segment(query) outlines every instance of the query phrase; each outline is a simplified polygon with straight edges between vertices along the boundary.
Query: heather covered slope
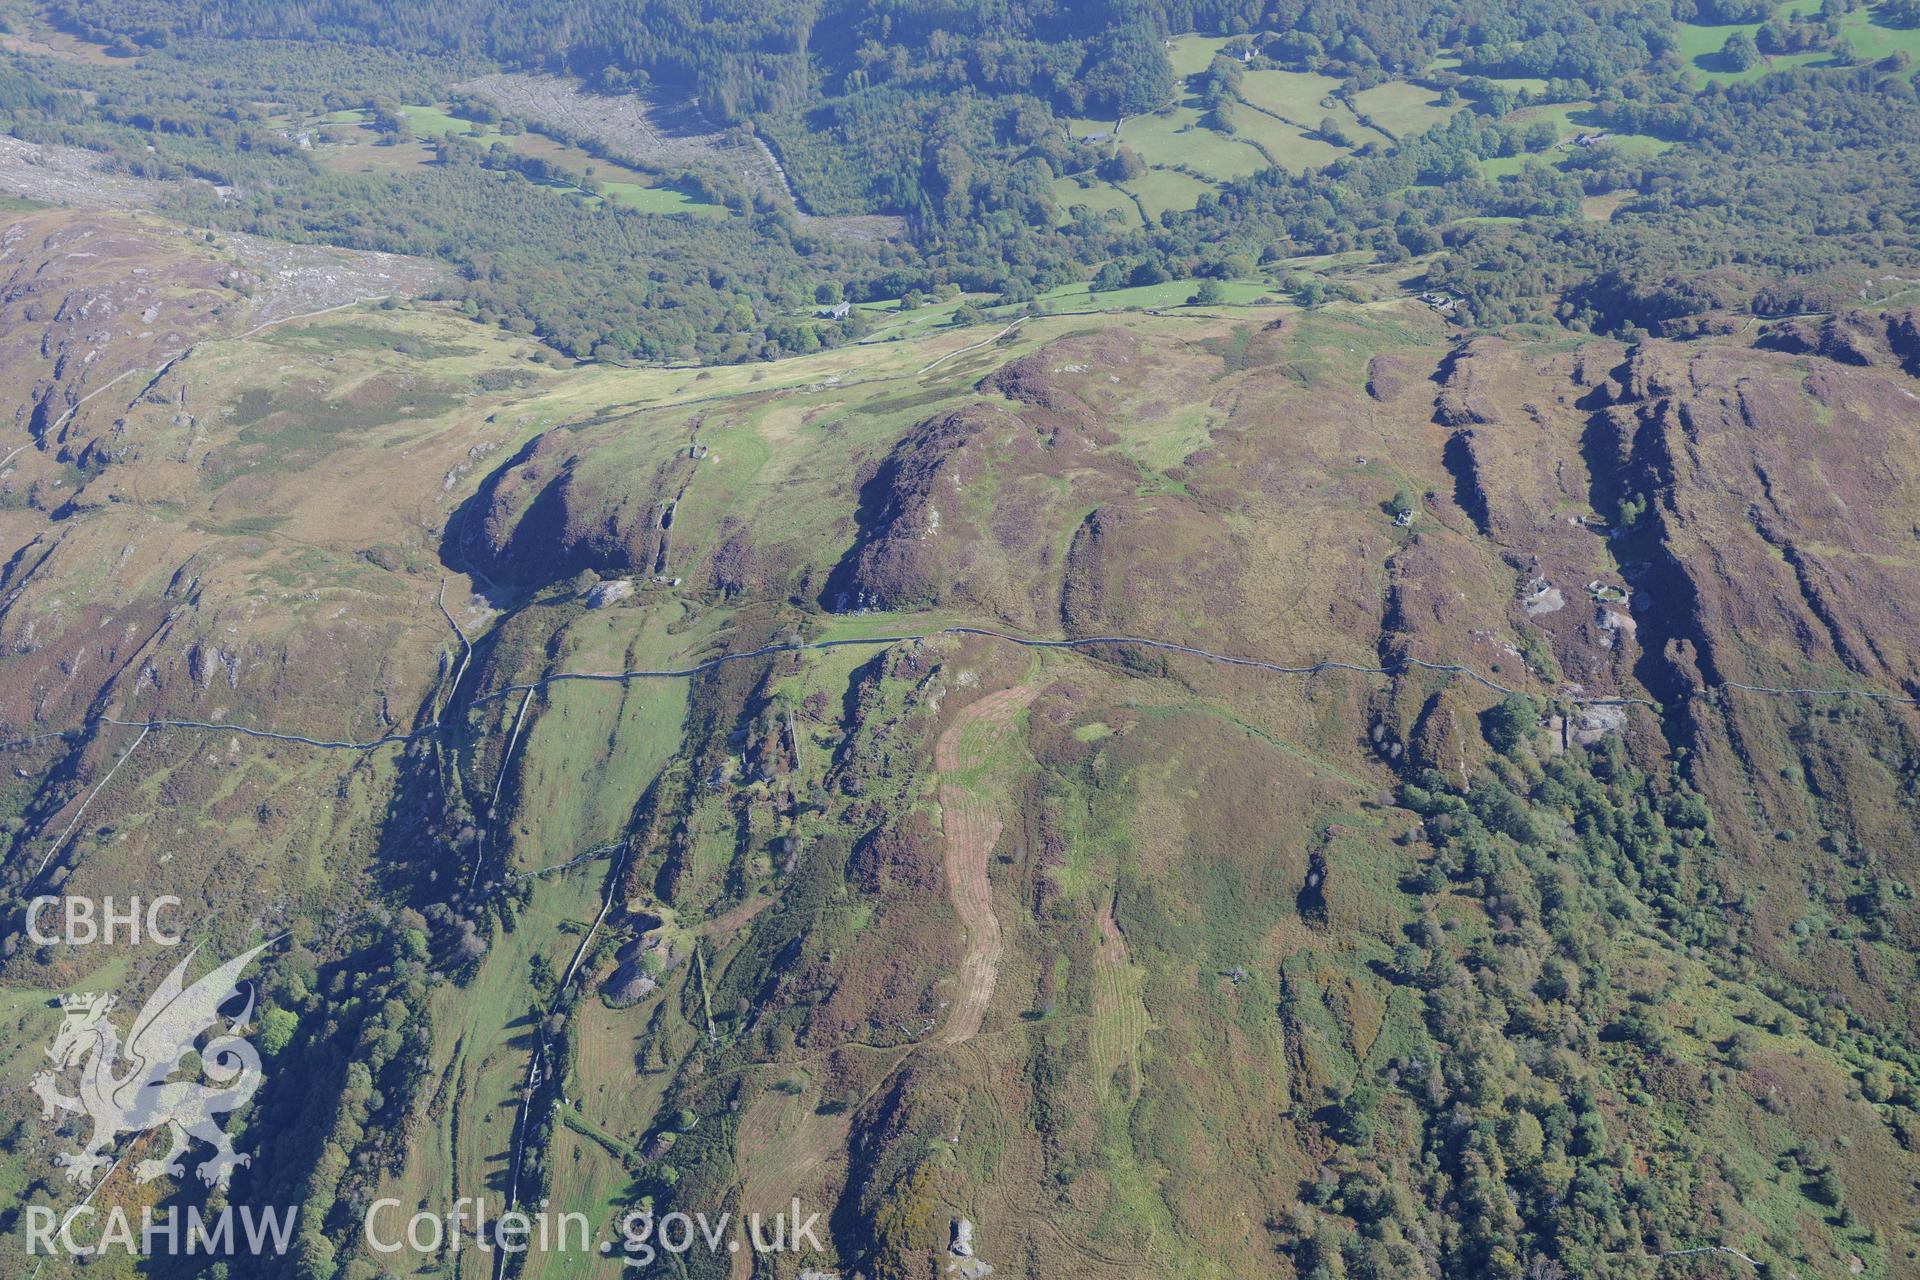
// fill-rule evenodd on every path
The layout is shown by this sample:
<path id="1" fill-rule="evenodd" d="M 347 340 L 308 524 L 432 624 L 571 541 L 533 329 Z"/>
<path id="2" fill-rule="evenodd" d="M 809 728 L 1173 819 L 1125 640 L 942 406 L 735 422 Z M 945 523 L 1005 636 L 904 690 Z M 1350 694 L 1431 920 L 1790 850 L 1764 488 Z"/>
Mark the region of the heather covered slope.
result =
<path id="1" fill-rule="evenodd" d="M 8 755 L 8 931 L 31 891 L 180 893 L 210 949 L 289 929 L 261 991 L 285 1031 L 245 1130 L 235 1201 L 308 1206 L 294 1274 L 379 1275 L 358 1227 L 367 1202 L 552 1201 L 606 1226 L 632 1205 L 735 1211 L 803 1201 L 827 1215 L 831 1256 L 780 1261 L 875 1277 L 945 1274 L 953 1218 L 1002 1276 L 1706 1276 L 1733 1258 L 1660 1254 L 1725 1245 L 1783 1274 L 1903 1276 L 1915 1267 L 1915 708 L 1890 700 L 1764 693 L 1789 686 L 1917 696 L 1911 587 L 1919 561 L 1910 316 L 1872 314 L 1677 343 L 1572 342 L 1520 331 L 1459 341 L 1424 307 L 1389 305 L 1045 319 L 746 370 L 551 369 L 524 344 L 424 306 L 343 311 L 254 333 L 219 328 L 136 397 L 99 397 L 6 465 L 2 739 L 69 731 Z M 3 966 L 5 1187 L 15 1199 L 71 1204 L 27 1083 L 51 1026 L 46 994 L 87 984 L 142 994 L 164 968 L 150 950 L 38 948 L 15 938 Z M 491 1275 L 472 1252 L 406 1259 L 398 1274 Z M 1112 643 L 1039 650 L 1013 641 L 1120 636 L 1232 656 Z M 519 1275 L 570 1276 L 602 1264 L 535 1254 Z M 200 249 L 164 259 L 194 288 Z M 103 1204 L 151 1195 L 118 1180 Z"/>

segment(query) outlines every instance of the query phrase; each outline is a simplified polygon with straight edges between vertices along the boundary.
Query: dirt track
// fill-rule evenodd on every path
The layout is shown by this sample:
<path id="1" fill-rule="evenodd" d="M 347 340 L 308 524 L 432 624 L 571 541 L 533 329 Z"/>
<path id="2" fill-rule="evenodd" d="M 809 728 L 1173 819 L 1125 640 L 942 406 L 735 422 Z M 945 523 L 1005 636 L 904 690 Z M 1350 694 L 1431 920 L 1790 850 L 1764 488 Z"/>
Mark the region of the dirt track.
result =
<path id="1" fill-rule="evenodd" d="M 941 782 L 939 792 L 943 824 L 943 859 L 950 897 L 966 930 L 966 943 L 945 1025 L 924 1041 L 895 1049 L 886 1077 L 922 1047 L 958 1047 L 978 1034 L 996 985 L 1003 948 L 999 922 L 992 908 L 988 861 L 1003 826 L 988 803 L 958 783 Z M 742 1206 L 772 1211 L 785 1204 L 846 1142 L 852 1116 L 796 1107 L 785 1096 L 769 1091 L 758 1097 L 742 1119 L 743 1148 L 753 1152 L 742 1188 Z M 969 756 L 988 750 L 1035 693 L 1017 688 L 993 693 L 961 710 L 935 744 L 934 763 L 939 774 L 951 775 L 966 766 Z"/>
<path id="2" fill-rule="evenodd" d="M 938 789 L 943 829 L 943 860 L 950 898 L 966 930 L 966 947 L 957 975 L 957 989 L 946 1023 L 935 1039 L 949 1046 L 963 1044 L 979 1032 L 996 985 L 1003 948 L 1001 930 L 993 908 L 987 862 L 1003 827 L 991 803 L 963 786 L 943 780 Z M 943 776 L 962 768 L 962 742 L 972 751 L 985 751 L 1035 695 L 1031 689 L 1012 688 L 992 693 L 963 709 L 935 744 L 935 767 Z"/>

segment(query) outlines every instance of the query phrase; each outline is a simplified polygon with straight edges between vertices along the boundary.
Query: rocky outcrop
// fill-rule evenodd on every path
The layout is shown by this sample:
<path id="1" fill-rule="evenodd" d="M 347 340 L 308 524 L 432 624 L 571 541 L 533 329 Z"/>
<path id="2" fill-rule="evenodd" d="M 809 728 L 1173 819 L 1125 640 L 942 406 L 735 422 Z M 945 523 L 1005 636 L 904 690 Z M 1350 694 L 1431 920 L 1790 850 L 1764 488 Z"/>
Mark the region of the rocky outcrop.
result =
<path id="1" fill-rule="evenodd" d="M 1500 418 L 1489 370 L 1496 363 L 1505 344 L 1499 340 L 1482 338 L 1469 341 L 1450 354 L 1442 364 L 1439 374 L 1440 389 L 1435 401 L 1434 421 L 1451 428 L 1463 428 L 1498 422 Z"/>
<path id="2" fill-rule="evenodd" d="M 1883 314 L 1857 310 L 1821 317 L 1800 317 L 1776 322 L 1763 332 L 1759 345 L 1791 353 L 1816 355 L 1836 363 L 1858 367 L 1880 367 L 1903 368 L 1907 373 L 1920 375 L 1920 325 L 1913 310 Z"/>
<path id="3" fill-rule="evenodd" d="M 587 570 L 609 577 L 654 573 L 669 532 L 671 505 L 692 463 L 680 456 L 657 466 L 649 482 L 636 483 L 632 471 L 589 458 L 596 438 L 559 430 L 541 436 L 489 476 L 450 527 L 455 553 L 471 559 L 486 574 L 528 587 L 557 581 Z"/>
<path id="4" fill-rule="evenodd" d="M 1098 441 L 1098 418 L 1082 400 L 1047 390 L 1044 377 L 1031 371 L 1017 378 L 1019 393 L 1038 409 L 1018 414 L 998 405 L 972 404 L 927 420 L 908 433 L 870 472 L 860 487 L 857 542 L 830 577 L 822 601 L 836 613 L 872 609 L 923 609 L 961 602 L 1018 625 L 1035 626 L 1050 619 L 1064 569 L 1054 531 L 1072 509 L 1118 494 L 1126 483 L 1126 463 L 1105 454 Z"/>

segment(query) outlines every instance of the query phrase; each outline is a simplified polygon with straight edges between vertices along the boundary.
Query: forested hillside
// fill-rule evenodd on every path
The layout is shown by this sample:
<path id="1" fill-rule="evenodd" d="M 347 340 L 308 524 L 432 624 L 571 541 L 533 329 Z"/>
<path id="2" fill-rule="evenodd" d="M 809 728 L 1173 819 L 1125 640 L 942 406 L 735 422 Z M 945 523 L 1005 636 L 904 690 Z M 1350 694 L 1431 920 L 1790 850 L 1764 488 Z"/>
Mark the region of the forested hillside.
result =
<path id="1" fill-rule="evenodd" d="M 1858 275 L 1912 259 L 1915 88 L 1898 16 L 1842 3 L 1786 13 L 1536 0 L 1517 5 L 569 4 L 113 3 L 66 0 L 48 19 L 114 57 L 40 60 L 3 107 L 18 136 L 100 149 L 130 173 L 186 181 L 169 201 L 177 216 L 230 229 L 453 259 L 476 318 L 529 328 L 567 355 L 646 360 L 771 358 L 862 339 L 872 313 L 825 325 L 808 310 L 816 295 L 878 304 L 957 288 L 981 314 L 1011 317 L 1037 297 L 1099 276 L 1099 284 L 1264 277 L 1273 292 L 1312 283 L 1290 261 L 1339 253 L 1424 264 L 1468 324 L 1535 318 L 1601 332 L 1653 331 L 1721 305 L 1774 313 L 1859 288 Z M 459 86 L 487 67 L 576 77 L 587 97 L 565 122 L 515 118 Z M 648 113 L 640 131 L 595 132 L 593 96 Z M 904 237 L 842 234 L 835 222 L 875 214 L 904 218 Z M 239 73 L 260 92 L 237 101 L 227 89 Z M 733 216 L 674 217 L 688 202 Z"/>

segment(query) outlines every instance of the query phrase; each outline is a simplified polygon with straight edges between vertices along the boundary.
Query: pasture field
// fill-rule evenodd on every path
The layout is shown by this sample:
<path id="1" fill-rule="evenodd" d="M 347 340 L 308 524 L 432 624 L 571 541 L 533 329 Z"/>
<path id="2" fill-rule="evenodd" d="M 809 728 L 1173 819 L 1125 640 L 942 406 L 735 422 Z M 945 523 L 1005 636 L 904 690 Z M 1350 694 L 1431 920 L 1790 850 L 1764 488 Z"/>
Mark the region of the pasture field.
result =
<path id="1" fill-rule="evenodd" d="M 1273 69 L 1247 71 L 1242 78 L 1241 96 L 1250 104 L 1306 128 L 1316 128 L 1322 117 L 1331 114 L 1345 123 L 1353 120 L 1351 115 L 1333 96 L 1342 83 L 1333 77 L 1312 73 Z"/>
<path id="2" fill-rule="evenodd" d="M 1332 117 L 1354 145 L 1391 142 L 1387 134 L 1363 124 L 1347 106 L 1329 96 L 1341 83 L 1332 77 L 1268 69 L 1243 73 L 1241 101 L 1230 106 L 1232 131 L 1215 130 L 1202 123 L 1203 110 L 1190 85 L 1229 40 L 1188 34 L 1169 42 L 1169 56 L 1180 87 L 1177 104 L 1158 112 L 1113 121 L 1080 116 L 1066 122 L 1073 138 L 1106 137 L 1139 151 L 1150 172 L 1118 186 L 1097 180 L 1084 189 L 1073 179 L 1056 180 L 1055 191 L 1063 222 L 1073 204 L 1083 204 L 1095 211 L 1116 210 L 1153 221 L 1164 212 L 1192 209 L 1200 196 L 1222 183 L 1258 172 L 1271 164 L 1296 173 L 1332 162 L 1352 149 L 1327 142 L 1315 132 L 1323 118 Z M 1430 91 L 1411 86 L 1386 86 L 1377 103 L 1394 120 L 1416 123 L 1432 114 Z"/>
<path id="3" fill-rule="evenodd" d="M 569 182 L 548 179 L 538 183 L 556 192 L 594 203 L 605 202 L 651 214 L 724 218 L 728 211 L 653 173 L 601 157 L 528 128 L 516 133 L 505 133 L 498 123 L 486 123 L 456 115 L 448 104 L 403 104 L 401 110 L 414 136 L 406 141 L 384 143 L 373 128 L 371 112 L 359 109 L 340 110 L 304 121 L 287 118 L 285 128 L 327 129 L 316 144 L 320 162 L 340 172 L 396 170 L 432 163 L 436 142 L 450 135 L 487 147 L 503 144 L 519 155 L 540 160 L 577 177 L 591 177 L 602 186 L 599 194 Z"/>
<path id="4" fill-rule="evenodd" d="M 1360 92 L 1353 99 L 1360 115 L 1397 139 L 1415 136 L 1450 118 L 1461 105 L 1448 106 L 1441 101 L 1438 93 L 1424 86 L 1401 81 L 1391 81 Z"/>
<path id="5" fill-rule="evenodd" d="M 1347 149 L 1328 142 L 1308 130 L 1241 103 L 1235 110 L 1234 123 L 1237 136 L 1256 144 L 1282 168 L 1294 173 L 1324 166 L 1350 153 Z"/>
<path id="6" fill-rule="evenodd" d="M 1118 141 L 1137 150 L 1150 166 L 1159 170 L 1186 170 L 1215 182 L 1244 177 L 1267 166 L 1258 150 L 1244 142 L 1201 124 L 1201 112 L 1192 105 L 1181 105 L 1170 112 L 1129 117 L 1119 126 Z"/>
<path id="7" fill-rule="evenodd" d="M 1139 177 L 1119 185 L 1137 199 L 1149 218 L 1156 219 L 1164 212 L 1192 209 L 1201 196 L 1217 189 L 1212 184 L 1173 169 L 1155 168 Z"/>
<path id="8" fill-rule="evenodd" d="M 1176 79 L 1183 80 L 1206 70 L 1214 58 L 1229 42 L 1229 37 L 1209 36 L 1190 33 L 1176 37 L 1168 43 L 1168 58 Z"/>
<path id="9" fill-rule="evenodd" d="M 1084 186 L 1074 177 L 1057 178 L 1052 186 L 1062 225 L 1071 219 L 1070 210 L 1076 205 L 1084 205 L 1095 215 L 1111 211 L 1120 213 L 1126 221 L 1134 225 L 1141 225 L 1141 215 L 1137 206 L 1129 196 L 1106 180 L 1089 176 L 1089 181 Z"/>

